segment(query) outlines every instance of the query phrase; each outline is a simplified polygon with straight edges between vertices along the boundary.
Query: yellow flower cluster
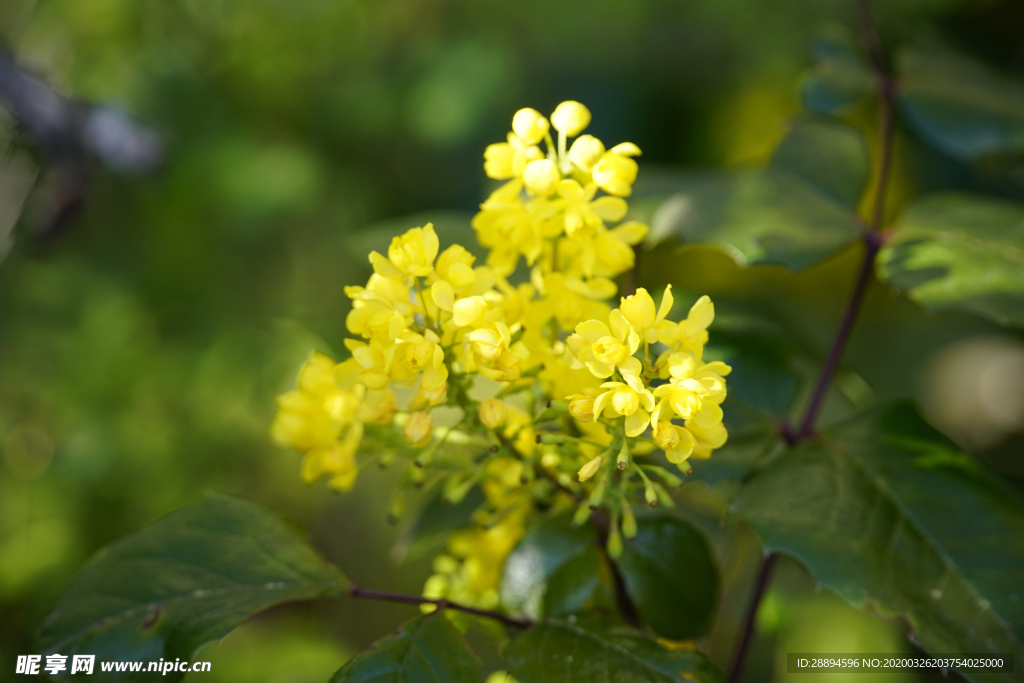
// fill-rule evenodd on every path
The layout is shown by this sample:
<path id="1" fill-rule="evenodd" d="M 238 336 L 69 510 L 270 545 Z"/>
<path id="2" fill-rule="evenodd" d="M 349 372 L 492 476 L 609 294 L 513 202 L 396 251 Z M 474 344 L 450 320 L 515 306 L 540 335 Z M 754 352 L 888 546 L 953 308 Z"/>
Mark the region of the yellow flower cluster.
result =
<path id="1" fill-rule="evenodd" d="M 647 226 L 625 219 L 640 150 L 629 142 L 607 149 L 599 139 L 583 133 L 592 115 L 578 102 L 562 102 L 548 119 L 531 108 L 516 112 L 507 141 L 489 146 L 484 154 L 486 175 L 505 182 L 486 199 L 472 223 L 481 244 L 490 251 L 483 265 L 462 245 L 443 247 L 432 225 L 416 227 L 393 239 L 385 252 L 368 255 L 373 271 L 365 285 L 345 288 L 353 304 L 347 318 L 349 359 L 339 362 L 317 352 L 302 366 L 296 389 L 280 396 L 272 437 L 304 454 L 302 473 L 308 483 L 327 476 L 330 487 L 343 491 L 353 487 L 361 467 L 374 460 L 383 466 L 402 458 L 406 474 L 391 507 L 399 515 L 407 488 L 429 486 L 454 503 L 479 486 L 486 501 L 474 516 L 477 524 L 453 534 L 425 590 L 429 596 L 494 607 L 504 561 L 540 509 L 576 511 L 576 521 L 585 523 L 593 507 L 606 507 L 611 523 L 608 547 L 613 556 L 636 528 L 629 501 L 640 496 L 649 504 L 673 504 L 667 490 L 682 480 L 657 463 L 657 452 L 686 472 L 688 458 L 706 458 L 727 439 L 721 408 L 729 366 L 702 360 L 714 309 L 707 296 L 698 300 L 682 323 L 669 321 L 674 297 L 667 287 L 658 307 L 645 288 L 621 299 L 617 309 L 608 304 L 619 292 L 613 278 L 634 266 L 633 246 L 646 236 Z M 514 279 L 521 258 L 529 273 Z"/>

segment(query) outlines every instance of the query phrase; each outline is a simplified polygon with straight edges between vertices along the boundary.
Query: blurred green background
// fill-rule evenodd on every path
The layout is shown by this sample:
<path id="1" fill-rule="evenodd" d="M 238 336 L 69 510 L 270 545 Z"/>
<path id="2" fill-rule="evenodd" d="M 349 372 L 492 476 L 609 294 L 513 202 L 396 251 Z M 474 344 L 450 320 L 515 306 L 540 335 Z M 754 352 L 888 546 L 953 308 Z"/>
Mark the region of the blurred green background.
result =
<path id="1" fill-rule="evenodd" d="M 427 560 L 398 566 L 389 551 L 398 532 L 384 522 L 388 474 L 369 473 L 345 498 L 299 483 L 297 456 L 274 447 L 266 436 L 275 401 L 310 349 L 340 350 L 348 304 L 342 288 L 367 278 L 366 253 L 395 233 L 433 218 L 447 241 L 465 236 L 465 221 L 490 187 L 481 169 L 484 145 L 503 139 L 515 109 L 529 105 L 548 113 L 561 99 L 579 99 L 594 111 L 593 133 L 612 144 L 629 139 L 644 151 L 638 188 L 678 170 L 763 162 L 799 108 L 799 84 L 809 65 L 808 45 L 819 32 L 853 24 L 846 0 L 591 0 L 575 3 L 418 0 L 6 0 L 0 8 L 2 39 L 19 60 L 66 94 L 121 107 L 162 133 L 167 161 L 155 175 L 125 176 L 94 168 L 83 213 L 66 232 L 44 244 L 32 235 L 33 198 L 0 271 L 0 678 L 12 675 L 14 655 L 33 652 L 30 636 L 73 572 L 98 548 L 213 489 L 253 497 L 298 520 L 326 554 L 364 585 L 417 592 L 430 569 Z M 869 293 L 868 311 L 848 354 L 851 386 L 863 380 L 879 396 L 940 397 L 942 381 L 965 390 L 948 368 L 990 357 L 995 343 L 1009 367 L 1021 373 L 1022 342 L 970 316 L 930 315 L 878 286 Z M 216 662 L 203 681 L 323 682 L 345 657 L 412 615 L 408 608 L 340 600 L 323 606 L 283 608 L 258 619 L 199 656 Z M 642 262 L 641 283 L 675 283 L 760 310 L 820 355 L 825 347 L 856 264 L 849 254 L 795 275 L 770 267 L 742 271 L 720 253 L 664 251 Z M 749 666 L 749 680 L 779 679 L 772 650 L 895 651 L 906 646 L 901 625 L 862 615 L 832 598 L 811 593 L 811 581 L 789 565 L 761 616 L 766 638 Z M 1018 1 L 888 0 L 875 8 L 885 42 L 936 35 L 1018 74 L 1024 64 L 1024 7 Z M 933 401 L 930 415 L 951 435 L 986 452 L 994 466 L 1020 478 L 1020 414 L 985 429 Z M 918 153 L 904 131 L 896 186 L 912 193 L 915 164 L 957 181 L 955 164 Z M 724 635 L 711 652 L 722 664 L 730 658 Z"/>

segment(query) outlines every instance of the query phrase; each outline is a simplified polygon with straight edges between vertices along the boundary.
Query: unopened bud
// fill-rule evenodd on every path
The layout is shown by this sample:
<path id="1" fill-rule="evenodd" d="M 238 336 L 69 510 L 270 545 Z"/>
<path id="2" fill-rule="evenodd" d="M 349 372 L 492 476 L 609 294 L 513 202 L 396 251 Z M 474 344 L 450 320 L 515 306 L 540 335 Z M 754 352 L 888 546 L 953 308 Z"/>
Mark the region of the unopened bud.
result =
<path id="1" fill-rule="evenodd" d="M 425 445 L 431 440 L 433 427 L 433 422 L 431 417 L 427 412 L 419 411 L 411 414 L 403 429 L 403 434 L 407 442 L 414 447 L 420 447 Z"/>
<path id="2" fill-rule="evenodd" d="M 568 397 L 568 410 L 571 416 L 577 420 L 585 423 L 594 420 L 594 398 L 583 394 L 577 394 L 572 396 Z"/>
<path id="3" fill-rule="evenodd" d="M 603 456 L 597 456 L 585 464 L 579 471 L 578 475 L 580 481 L 585 481 L 593 476 L 599 469 L 603 461 Z"/>
<path id="4" fill-rule="evenodd" d="M 489 398 L 481 403 L 478 412 L 479 419 L 484 426 L 490 429 L 496 429 L 505 424 L 508 416 L 508 407 L 502 400 L 495 398 Z"/>
<path id="5" fill-rule="evenodd" d="M 617 457 L 617 465 L 620 470 L 625 470 L 629 465 L 630 459 L 630 455 L 628 443 L 624 440 Z"/>
<path id="6" fill-rule="evenodd" d="M 628 539 L 632 539 L 636 537 L 638 532 L 636 519 L 631 507 L 627 502 L 623 501 L 622 512 L 622 534 Z"/>
<path id="7" fill-rule="evenodd" d="M 569 137 L 576 136 L 588 126 L 591 120 L 591 114 L 587 107 L 576 101 L 566 101 L 559 104 L 551 116 L 551 125 L 561 133 Z"/>

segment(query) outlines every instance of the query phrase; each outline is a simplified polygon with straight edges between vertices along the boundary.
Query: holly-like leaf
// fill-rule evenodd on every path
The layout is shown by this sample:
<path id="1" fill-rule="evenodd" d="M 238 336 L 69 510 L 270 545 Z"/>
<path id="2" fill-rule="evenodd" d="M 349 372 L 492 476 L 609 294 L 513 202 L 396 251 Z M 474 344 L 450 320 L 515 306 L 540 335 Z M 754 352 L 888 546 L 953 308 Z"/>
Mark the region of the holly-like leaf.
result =
<path id="1" fill-rule="evenodd" d="M 594 618 L 571 619 L 564 620 L 548 619 L 521 633 L 512 640 L 505 653 L 509 673 L 520 683 L 587 683 L 591 681 L 628 681 L 632 683 L 678 683 L 681 679 L 702 683 L 724 683 L 725 678 L 721 671 L 701 654 L 693 651 L 667 651 L 635 629 Z"/>
<path id="2" fill-rule="evenodd" d="M 933 309 L 959 309 L 983 315 L 1003 324 L 1024 325 L 1024 205 L 959 193 L 943 193 L 925 197 L 911 206 L 880 255 L 879 268 L 881 275 L 895 287 L 906 291 L 919 303 Z"/>
<path id="3" fill-rule="evenodd" d="M 44 654 L 93 654 L 104 660 L 188 660 L 201 645 L 225 636 L 249 616 L 283 601 L 328 597 L 344 591 L 349 581 L 301 540 L 294 530 L 266 509 L 250 501 L 222 495 L 210 495 L 199 502 L 174 513 L 100 551 L 73 580 L 41 627 L 37 638 Z M 144 680 L 152 674 L 128 672 L 114 675 L 120 681 Z M 184 674 L 174 672 L 166 679 L 179 680 Z"/>
<path id="4" fill-rule="evenodd" d="M 909 122 L 922 137 L 951 156 L 966 161 L 993 154 L 1018 153 L 1024 150 L 1024 85 L 994 72 L 985 65 L 966 56 L 935 46 L 906 48 L 898 55 L 897 66 L 901 109 Z"/>
<path id="5" fill-rule="evenodd" d="M 642 620 L 660 636 L 674 640 L 692 639 L 704 634 L 710 625 L 717 597 L 718 575 L 710 550 L 703 536 L 688 522 L 671 514 L 662 513 L 643 516 L 639 519 L 637 537 L 625 543 L 623 553 L 618 562 L 627 590 L 637 607 Z"/>
<path id="6" fill-rule="evenodd" d="M 805 562 L 820 582 L 859 607 L 869 602 L 884 615 L 901 615 L 911 624 L 914 637 L 927 651 L 1013 653 L 1019 659 L 1024 653 L 1024 505 L 1019 494 L 923 421 L 912 406 L 900 402 L 826 432 L 819 440 L 801 444 L 755 475 L 740 492 L 734 508 L 756 528 L 767 549 L 787 553 Z M 1020 680 L 1011 674 L 973 671 L 968 675 L 984 681 Z"/>
<path id="7" fill-rule="evenodd" d="M 856 238 L 861 227 L 853 206 L 867 176 L 866 153 L 861 135 L 844 124 L 816 121 L 795 123 L 790 134 L 781 144 L 776 157 L 767 169 L 746 171 L 730 174 L 705 174 L 680 177 L 676 182 L 675 192 L 660 205 L 651 218 L 650 244 L 673 237 L 685 244 L 700 243 L 719 246 L 741 265 L 776 264 L 796 270 L 811 265 L 837 252 Z"/>
<path id="8" fill-rule="evenodd" d="M 440 611 L 432 614 L 418 617 L 406 623 L 395 633 L 380 640 L 345 664 L 331 679 L 331 683 L 479 683 L 482 677 L 482 667 L 479 659 L 456 627 Z"/>
<path id="9" fill-rule="evenodd" d="M 510 554 L 505 564 L 500 590 L 502 604 L 512 613 L 535 619 L 544 614 L 563 614 L 579 609 L 589 598 L 598 584 L 598 569 L 599 559 L 596 553 L 594 528 L 589 524 L 573 530 L 568 517 L 556 517 L 530 531 Z"/>

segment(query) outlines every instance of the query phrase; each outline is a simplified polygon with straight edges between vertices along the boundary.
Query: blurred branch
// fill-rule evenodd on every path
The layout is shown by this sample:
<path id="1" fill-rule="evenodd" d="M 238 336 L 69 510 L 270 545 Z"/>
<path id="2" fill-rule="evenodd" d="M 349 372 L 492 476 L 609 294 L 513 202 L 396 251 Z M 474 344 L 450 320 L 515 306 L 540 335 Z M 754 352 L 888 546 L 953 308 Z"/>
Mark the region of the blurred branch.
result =
<path id="1" fill-rule="evenodd" d="M 22 67 L 9 52 L 0 49 L 0 101 L 12 115 L 18 128 L 41 153 L 48 163 L 43 185 L 47 196 L 36 222 L 35 231 L 50 239 L 61 232 L 77 214 L 84 202 L 90 160 L 95 160 L 109 170 L 133 173 L 148 173 L 159 167 L 163 159 L 163 149 L 159 135 L 152 129 L 138 123 L 117 107 L 97 105 L 67 97 L 58 93 L 45 82 Z"/>
<path id="2" fill-rule="evenodd" d="M 743 623 L 740 642 L 737 648 L 729 675 L 728 683 L 737 683 L 741 680 L 746 661 L 756 628 L 755 628 L 757 612 L 768 587 L 778 556 L 774 553 L 767 553 L 763 560 L 756 579 L 754 588 Z"/>
<path id="3" fill-rule="evenodd" d="M 153 130 L 134 121 L 120 109 L 103 105 L 94 105 L 60 95 L 44 82 L 21 67 L 9 53 L 0 50 L 0 98 L 12 114 L 22 131 L 43 151 L 56 162 L 83 161 L 91 156 L 108 168 L 119 171 L 148 172 L 158 167 L 162 160 L 162 146 L 158 135 Z"/>

